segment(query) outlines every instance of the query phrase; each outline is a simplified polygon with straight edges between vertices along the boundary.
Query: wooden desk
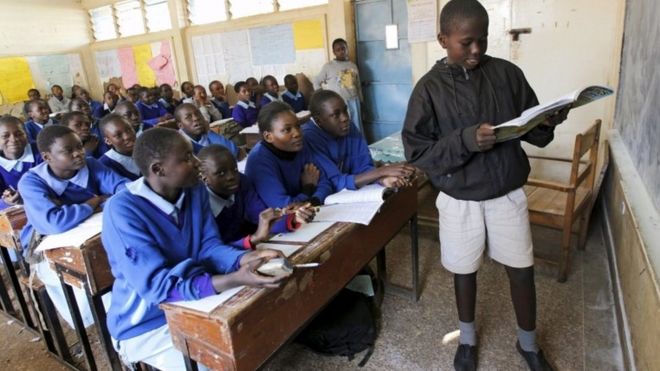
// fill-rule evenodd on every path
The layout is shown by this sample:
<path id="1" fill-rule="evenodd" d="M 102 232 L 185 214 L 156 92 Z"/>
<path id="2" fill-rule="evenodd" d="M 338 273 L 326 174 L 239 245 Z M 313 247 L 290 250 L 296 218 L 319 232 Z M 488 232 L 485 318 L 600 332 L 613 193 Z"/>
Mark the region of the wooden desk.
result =
<path id="1" fill-rule="evenodd" d="M 4 311 L 11 316 L 24 323 L 31 329 L 37 328 L 30 314 L 27 303 L 23 294 L 16 270 L 9 254 L 10 249 L 18 256 L 22 253 L 18 240 L 20 231 L 26 223 L 26 218 L 22 206 L 14 206 L 0 211 L 0 241 L 1 257 L 13 291 L 20 308 L 21 316 L 16 313 L 8 291 L 3 281 L 0 278 L 0 303 Z M 29 272 L 23 260 L 19 258 L 18 262 L 25 275 Z"/>
<path id="2" fill-rule="evenodd" d="M 161 307 L 165 312 L 175 346 L 186 356 L 213 369 L 230 370 L 254 370 L 263 364 L 291 337 L 337 294 L 361 269 L 371 261 L 398 232 L 410 222 L 413 228 L 411 232 L 413 256 L 413 295 L 417 297 L 417 243 L 415 226 L 417 207 L 415 186 L 402 189 L 388 200 L 369 226 L 346 223 L 337 223 L 313 240 L 291 258 L 293 263 L 320 262 L 321 266 L 312 270 L 296 270 L 283 287 L 276 289 L 263 289 L 245 288 L 225 303 L 217 307 L 209 313 L 204 313 L 173 304 L 162 304 Z M 385 274 L 384 261 L 379 261 L 379 274 Z"/>

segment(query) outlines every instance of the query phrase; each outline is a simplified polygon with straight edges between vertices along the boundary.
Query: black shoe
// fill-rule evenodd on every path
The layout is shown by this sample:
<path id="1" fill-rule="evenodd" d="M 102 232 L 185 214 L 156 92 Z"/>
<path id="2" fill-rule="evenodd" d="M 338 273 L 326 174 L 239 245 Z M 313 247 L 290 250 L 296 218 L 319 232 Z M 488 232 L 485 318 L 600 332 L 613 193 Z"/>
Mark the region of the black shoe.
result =
<path id="1" fill-rule="evenodd" d="M 523 357 L 528 365 L 531 371 L 554 371 L 555 369 L 545 358 L 543 354 L 542 350 L 538 349 L 540 350 L 536 353 L 531 351 L 530 352 L 524 351 L 521 347 L 519 342 L 516 342 L 516 347 L 518 351 Z"/>
<path id="2" fill-rule="evenodd" d="M 454 362 L 454 366 L 455 370 L 460 371 L 472 371 L 476 370 L 477 360 L 477 347 L 466 344 L 459 344 L 455 355 Z"/>

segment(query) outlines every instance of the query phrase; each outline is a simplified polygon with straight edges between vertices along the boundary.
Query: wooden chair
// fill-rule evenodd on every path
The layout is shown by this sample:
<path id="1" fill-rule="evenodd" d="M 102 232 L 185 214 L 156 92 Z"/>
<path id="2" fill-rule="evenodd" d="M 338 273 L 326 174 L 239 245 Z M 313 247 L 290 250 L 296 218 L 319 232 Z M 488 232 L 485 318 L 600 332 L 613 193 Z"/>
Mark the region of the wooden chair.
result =
<path id="1" fill-rule="evenodd" d="M 578 248 L 583 249 L 586 240 L 589 218 L 596 195 L 593 188 L 596 172 L 601 120 L 596 120 L 594 124 L 586 131 L 576 136 L 572 159 L 541 156 L 528 156 L 533 160 L 548 166 L 562 165 L 567 168 L 570 163 L 570 174 L 567 181 L 547 180 L 530 177 L 524 188 L 528 199 L 529 218 L 531 223 L 556 229 L 562 230 L 561 249 L 559 261 L 558 282 L 566 282 L 570 258 L 572 233 L 578 234 Z M 576 221 L 580 221 L 577 230 L 573 230 Z"/>

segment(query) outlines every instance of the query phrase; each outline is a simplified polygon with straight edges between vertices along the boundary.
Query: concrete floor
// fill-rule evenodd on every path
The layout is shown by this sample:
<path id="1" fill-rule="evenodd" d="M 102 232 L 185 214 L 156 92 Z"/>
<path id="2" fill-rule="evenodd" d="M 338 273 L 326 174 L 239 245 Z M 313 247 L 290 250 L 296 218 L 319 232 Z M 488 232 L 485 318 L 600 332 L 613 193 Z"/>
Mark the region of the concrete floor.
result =
<path id="1" fill-rule="evenodd" d="M 574 252 L 568 282 L 561 284 L 556 281 L 554 267 L 541 263 L 537 263 L 536 276 L 538 299 L 538 326 L 541 344 L 547 357 L 561 370 L 624 370 L 616 322 L 607 258 L 598 216 L 594 216 L 586 250 Z M 440 266 L 436 228 L 420 227 L 420 271 L 423 290 L 419 302 L 414 303 L 407 299 L 386 294 L 382 306 L 382 328 L 375 351 L 363 370 L 447 370 L 452 368 L 452 362 L 457 343 L 457 324 L 452 276 Z M 502 266 L 486 259 L 478 276 L 477 326 L 479 338 L 479 369 L 484 370 L 526 370 L 526 365 L 515 349 L 516 324 L 511 303 L 506 275 Z M 35 336 L 4 315 L 0 314 L 0 364 L 11 370 L 64 370 L 64 367 L 46 353 L 41 342 L 35 341 Z M 292 342 L 285 346 L 264 366 L 266 370 L 355 370 L 362 355 L 350 362 L 344 357 L 328 357 L 317 355 Z M 393 281 L 404 284 L 410 280 L 410 264 L 408 235 L 403 233 L 387 246 L 388 270 Z M 542 253 L 555 251 L 560 237 L 559 232 L 533 228 L 535 249 Z"/>

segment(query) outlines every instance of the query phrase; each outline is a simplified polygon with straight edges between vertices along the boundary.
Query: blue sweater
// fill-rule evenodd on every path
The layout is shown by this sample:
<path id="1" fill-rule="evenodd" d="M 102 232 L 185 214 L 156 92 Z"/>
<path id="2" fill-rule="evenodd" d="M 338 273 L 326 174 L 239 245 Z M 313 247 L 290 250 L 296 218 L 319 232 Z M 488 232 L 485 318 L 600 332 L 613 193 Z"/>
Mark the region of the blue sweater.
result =
<path id="1" fill-rule="evenodd" d="M 26 133 L 29 142 L 36 142 L 36 140 L 38 133 L 42 130 L 42 126 L 40 126 L 31 119 L 24 123 L 24 129 Z M 48 125 L 49 123 L 54 124 L 58 124 L 58 121 L 53 119 L 49 119 L 49 120 L 50 121 L 43 125 Z"/>
<path id="2" fill-rule="evenodd" d="M 258 112 L 259 112 L 252 102 L 250 104 L 240 101 L 233 107 L 232 116 L 235 122 L 236 122 L 241 126 L 245 128 L 251 126 L 255 124 L 257 120 Z"/>
<path id="3" fill-rule="evenodd" d="M 167 115 L 168 111 L 163 107 L 161 103 L 157 101 L 157 102 L 149 106 L 142 102 L 143 101 L 138 101 L 136 105 L 141 115 L 142 121 L 147 124 L 154 126 L 158 124 L 161 117 Z"/>
<path id="4" fill-rule="evenodd" d="M 225 101 L 220 101 L 215 98 L 212 98 L 211 101 L 216 108 L 221 114 L 223 119 L 226 119 L 232 117 L 232 113 L 230 109 L 229 104 Z"/>
<path id="5" fill-rule="evenodd" d="M 299 91 L 295 95 L 287 90 L 282 94 L 282 100 L 291 106 L 295 113 L 302 111 L 307 109 L 307 105 L 304 97 Z"/>
<path id="6" fill-rule="evenodd" d="M 209 131 L 206 135 L 206 137 L 203 136 L 199 141 L 195 141 L 184 133 L 183 132 L 184 136 L 190 140 L 193 146 L 193 151 L 196 156 L 200 150 L 206 146 L 213 144 L 217 144 L 229 149 L 235 158 L 237 158 L 239 151 L 238 147 L 234 143 L 223 136 L 212 131 Z"/>
<path id="7" fill-rule="evenodd" d="M 102 239 L 115 280 L 112 291 L 112 303 L 108 312 L 107 325 L 113 339 L 124 340 L 137 336 L 166 324 L 165 315 L 158 305 L 167 300 L 172 289 L 176 289 L 184 300 L 200 299 L 200 292 L 195 289 L 194 278 L 206 274 L 222 274 L 234 271 L 238 266 L 241 256 L 246 252 L 221 244 L 209 205 L 207 190 L 202 184 L 185 190 L 183 205 L 179 214 L 179 226 L 167 215 L 145 198 L 135 195 L 129 190 L 117 194 L 108 201 L 104 211 Z"/>
<path id="8" fill-rule="evenodd" d="M 93 158 L 87 157 L 85 166 L 72 179 L 63 180 L 54 176 L 45 162 L 31 169 L 22 177 L 18 184 L 18 188 L 24 202 L 24 207 L 28 221 L 21 233 L 21 241 L 24 247 L 28 246 L 33 229 L 42 235 L 61 233 L 75 227 L 94 213 L 92 207 L 84 203 L 96 195 L 111 195 L 124 188 L 128 180 L 116 174 Z"/>
<path id="9" fill-rule="evenodd" d="M 104 107 L 103 103 L 94 100 L 90 100 L 89 104 L 91 109 L 93 119 L 99 119 L 103 117 Z"/>
<path id="10" fill-rule="evenodd" d="M 142 175 L 136 174 L 126 169 L 126 167 L 119 162 L 112 158 L 108 156 L 108 151 L 102 156 L 100 157 L 99 162 L 119 175 L 132 181 L 137 179 Z"/>
<path id="11" fill-rule="evenodd" d="M 260 109 L 272 102 L 277 101 L 278 99 L 278 97 L 274 97 L 268 92 L 267 92 L 263 94 L 260 100 L 259 105 Z"/>
<path id="12" fill-rule="evenodd" d="M 286 159 L 275 153 L 261 141 L 251 150 L 248 157 L 245 174 L 253 183 L 260 197 L 269 207 L 278 208 L 284 207 L 294 202 L 307 201 L 313 196 L 322 203 L 327 196 L 332 193 L 332 186 L 321 167 L 314 161 L 312 151 L 306 144 L 300 152 L 295 153 L 292 159 Z M 321 174 L 315 192 L 310 196 L 302 193 L 301 176 L 306 163 L 314 163 L 319 169 Z"/>
<path id="13" fill-rule="evenodd" d="M 335 192 L 345 189 L 355 190 L 356 188 L 354 176 L 374 169 L 373 161 L 365 139 L 360 133 L 355 125 L 351 123 L 348 135 L 344 137 L 334 138 L 317 125 L 312 119 L 303 125 L 304 139 L 306 143 L 313 151 L 315 160 L 322 168 L 332 183 Z"/>
<path id="14" fill-rule="evenodd" d="M 18 183 L 22 176 L 30 169 L 36 166 L 42 162 L 42 159 L 35 143 L 29 144 L 28 145 L 31 151 L 33 162 L 24 161 L 20 161 L 22 164 L 22 168 L 18 170 L 14 168 L 9 171 L 0 166 L 0 193 L 12 186 L 16 191 L 18 188 Z M 0 200 L 0 210 L 7 208 L 9 206 L 4 201 Z"/>

